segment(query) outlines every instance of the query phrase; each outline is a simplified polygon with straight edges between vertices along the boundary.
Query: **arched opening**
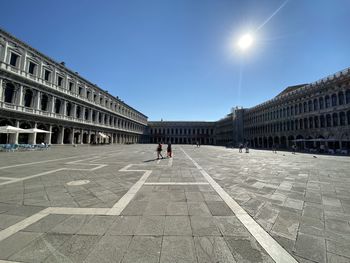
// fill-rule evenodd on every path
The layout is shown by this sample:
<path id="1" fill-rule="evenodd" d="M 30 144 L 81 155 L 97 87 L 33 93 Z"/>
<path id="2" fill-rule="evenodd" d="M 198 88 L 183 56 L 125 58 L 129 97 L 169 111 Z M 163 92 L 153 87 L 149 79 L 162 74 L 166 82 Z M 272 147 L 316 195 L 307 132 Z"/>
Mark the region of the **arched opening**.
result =
<path id="1" fill-rule="evenodd" d="M 80 131 L 76 131 L 75 133 L 74 131 L 74 135 L 73 142 L 75 144 L 80 144 Z"/>
<path id="2" fill-rule="evenodd" d="M 294 140 L 294 136 L 293 135 L 289 135 L 291 136 L 288 136 L 288 143 L 289 147 L 290 147 L 295 144 Z"/>
<path id="3" fill-rule="evenodd" d="M 31 89 L 27 89 L 25 90 L 24 101 L 24 106 L 27 107 L 32 107 L 33 103 L 33 91 Z"/>
<path id="4" fill-rule="evenodd" d="M 273 139 L 270 135 L 270 137 L 268 137 L 268 148 L 272 148 L 273 143 Z"/>
<path id="5" fill-rule="evenodd" d="M 69 140 L 71 139 L 71 134 L 72 132 L 70 128 L 64 128 L 64 135 L 63 142 L 64 144 L 68 144 L 73 143 Z"/>
<path id="6" fill-rule="evenodd" d="M 275 147 L 279 147 L 280 143 L 280 140 L 278 136 L 277 136 L 275 137 L 274 138 L 274 144 L 277 146 Z"/>
<path id="7" fill-rule="evenodd" d="M 299 135 L 297 135 L 296 138 L 296 144 L 297 148 L 303 150 L 305 148 L 304 145 L 305 141 L 303 136 Z"/>
<path id="8" fill-rule="evenodd" d="M 45 142 L 46 136 L 50 135 L 49 134 L 43 133 L 37 133 L 36 138 L 36 142 L 34 143 L 39 144 L 40 144 Z M 48 127 L 43 124 L 38 124 L 37 127 L 39 129 L 48 131 L 49 130 Z"/>
<path id="9" fill-rule="evenodd" d="M 18 143 L 21 144 L 28 144 L 29 142 L 29 133 L 19 133 L 18 138 Z M 30 124 L 26 122 L 25 122 L 21 124 L 20 125 L 19 127 L 23 129 L 28 129 L 32 128 L 31 124 Z"/>
<path id="10" fill-rule="evenodd" d="M 268 146 L 267 138 L 265 136 L 263 139 L 263 147 L 265 148 L 269 147 Z"/>
<path id="11" fill-rule="evenodd" d="M 306 139 L 305 144 L 306 149 L 313 149 L 314 147 L 314 142 L 312 137 L 310 136 L 309 135 Z"/>
<path id="12" fill-rule="evenodd" d="M 55 101 L 55 112 L 56 114 L 60 114 L 61 108 L 61 100 L 57 99 Z"/>
<path id="13" fill-rule="evenodd" d="M 96 135 L 95 134 L 91 134 L 90 137 L 90 143 L 92 144 L 96 144 Z"/>
<path id="14" fill-rule="evenodd" d="M 60 130 L 59 127 L 55 126 L 53 126 L 51 132 L 52 130 L 51 137 L 51 144 L 58 144 L 58 139 Z"/>
<path id="15" fill-rule="evenodd" d="M 6 84 L 5 93 L 5 97 L 4 99 L 5 103 L 14 103 L 15 95 L 15 89 L 14 85 L 10 84 L 12 83 L 8 83 Z"/>
<path id="16" fill-rule="evenodd" d="M 280 140 L 280 146 L 282 149 L 286 149 L 287 148 L 287 144 L 286 137 L 284 136 L 282 136 Z"/>
<path id="17" fill-rule="evenodd" d="M 47 111 L 48 109 L 48 101 L 49 99 L 47 95 L 45 94 L 43 94 L 41 98 L 41 105 L 40 109 L 44 111 Z"/>

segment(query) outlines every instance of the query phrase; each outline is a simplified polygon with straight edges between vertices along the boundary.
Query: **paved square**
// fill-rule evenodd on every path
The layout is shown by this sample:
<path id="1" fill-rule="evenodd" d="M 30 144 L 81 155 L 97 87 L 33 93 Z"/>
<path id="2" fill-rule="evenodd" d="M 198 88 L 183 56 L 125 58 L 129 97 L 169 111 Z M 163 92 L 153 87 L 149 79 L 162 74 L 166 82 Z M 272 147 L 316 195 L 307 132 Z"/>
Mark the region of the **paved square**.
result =
<path id="1" fill-rule="evenodd" d="M 350 262 L 350 180 L 349 175 L 350 161 L 349 157 L 319 156 L 281 152 L 276 154 L 266 151 L 252 151 L 248 154 L 240 153 L 236 150 L 207 146 L 174 145 L 174 159 L 155 160 L 155 145 L 117 145 L 109 146 L 55 147 L 49 151 L 35 152 L 0 153 L 0 262 L 74 262 Z"/>

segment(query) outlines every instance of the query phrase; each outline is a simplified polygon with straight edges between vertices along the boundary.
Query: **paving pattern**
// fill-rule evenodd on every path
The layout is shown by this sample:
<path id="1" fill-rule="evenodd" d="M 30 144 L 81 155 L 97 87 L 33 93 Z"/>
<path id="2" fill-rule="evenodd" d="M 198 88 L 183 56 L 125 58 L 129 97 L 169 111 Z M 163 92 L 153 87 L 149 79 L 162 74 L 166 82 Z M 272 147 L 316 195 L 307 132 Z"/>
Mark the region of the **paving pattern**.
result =
<path id="1" fill-rule="evenodd" d="M 240 154 L 237 150 L 206 146 L 199 148 L 187 145 L 174 147 L 174 159 L 155 160 L 155 145 L 118 145 L 91 147 L 57 147 L 44 152 L 0 153 L 0 261 L 11 262 L 228 262 L 350 262 L 350 181 L 349 177 L 350 159 L 343 157 L 319 156 L 261 151 Z"/>

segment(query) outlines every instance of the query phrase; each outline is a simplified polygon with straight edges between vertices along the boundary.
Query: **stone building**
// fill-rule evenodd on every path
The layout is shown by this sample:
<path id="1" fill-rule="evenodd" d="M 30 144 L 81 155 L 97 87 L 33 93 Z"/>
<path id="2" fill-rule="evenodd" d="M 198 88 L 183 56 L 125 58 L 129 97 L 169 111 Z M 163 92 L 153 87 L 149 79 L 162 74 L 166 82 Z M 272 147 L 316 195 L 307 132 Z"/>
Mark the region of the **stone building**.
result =
<path id="1" fill-rule="evenodd" d="M 215 134 L 215 122 L 186 121 L 148 121 L 148 125 L 149 143 L 156 143 L 160 142 L 165 143 L 170 142 L 173 144 L 196 144 L 197 142 L 203 145 L 216 145 Z"/>
<path id="2" fill-rule="evenodd" d="M 274 98 L 270 100 L 251 108 L 244 110 L 244 127 L 243 136 L 245 140 L 249 142 L 252 147 L 259 148 L 271 148 L 274 143 L 282 148 L 289 148 L 292 144 L 296 143 L 299 149 L 308 148 L 319 148 L 322 144 L 331 149 L 350 149 L 350 69 L 346 69 L 342 71 L 310 84 L 306 84 L 289 87 Z"/>
<path id="3" fill-rule="evenodd" d="M 139 142 L 147 125 L 147 116 L 138 111 L 94 84 L 83 78 L 76 72 L 71 71 L 62 63 L 58 63 L 2 30 L 0 30 L 0 126 L 10 125 L 22 128 L 39 128 L 52 132 L 47 134 L 11 134 L 9 139 L 5 133 L 0 136 L 0 143 L 4 143 L 8 140 L 13 143 L 38 143 L 45 142 L 50 144 L 95 143 L 103 142 L 112 143 L 128 143 Z"/>

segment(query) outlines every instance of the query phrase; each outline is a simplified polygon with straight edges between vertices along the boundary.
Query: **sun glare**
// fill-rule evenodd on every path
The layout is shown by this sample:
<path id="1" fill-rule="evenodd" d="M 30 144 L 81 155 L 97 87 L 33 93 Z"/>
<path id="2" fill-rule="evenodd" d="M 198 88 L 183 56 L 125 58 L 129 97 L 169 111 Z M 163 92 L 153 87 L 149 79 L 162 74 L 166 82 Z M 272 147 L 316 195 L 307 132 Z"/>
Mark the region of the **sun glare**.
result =
<path id="1" fill-rule="evenodd" d="M 253 42 L 253 38 L 250 34 L 246 34 L 244 35 L 239 39 L 238 44 L 238 45 L 241 50 L 245 50 L 249 48 L 252 44 Z"/>

